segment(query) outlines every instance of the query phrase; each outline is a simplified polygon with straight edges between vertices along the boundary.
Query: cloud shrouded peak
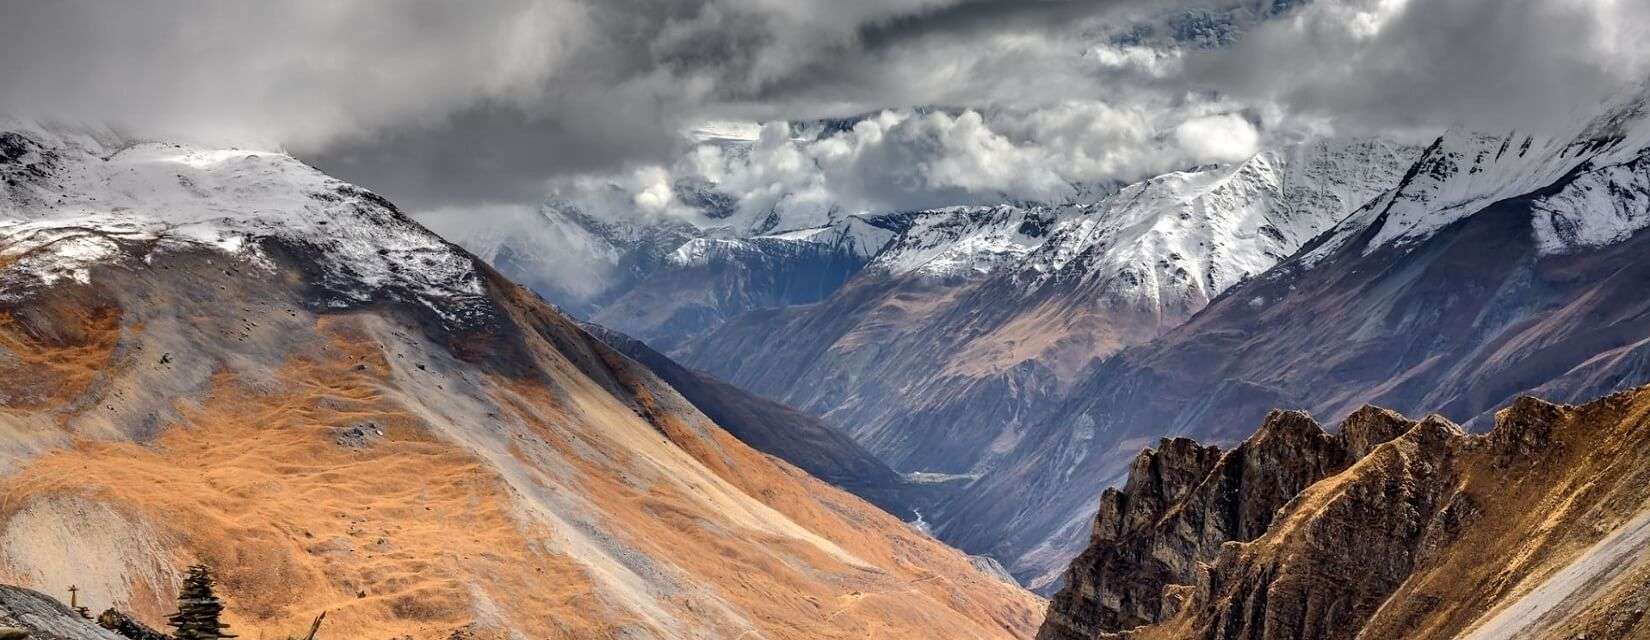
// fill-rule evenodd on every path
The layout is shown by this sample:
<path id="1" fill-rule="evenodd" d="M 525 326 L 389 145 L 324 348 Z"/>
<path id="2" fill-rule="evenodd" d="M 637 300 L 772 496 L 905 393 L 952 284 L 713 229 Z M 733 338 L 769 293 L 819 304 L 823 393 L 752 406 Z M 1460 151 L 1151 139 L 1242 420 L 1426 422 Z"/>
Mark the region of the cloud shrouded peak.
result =
<path id="1" fill-rule="evenodd" d="M 671 217 L 700 226 L 729 227 L 738 232 L 761 232 L 823 225 L 844 213 L 914 210 L 962 204 L 993 204 L 1008 201 L 1065 202 L 1093 188 L 1192 165 L 1243 160 L 1258 151 L 1260 134 L 1253 123 L 1240 116 L 1206 107 L 1208 113 L 1116 108 L 1096 101 L 1079 101 L 1034 109 L 958 110 L 916 109 L 885 110 L 847 121 L 751 124 L 740 130 L 702 128 L 691 136 L 701 140 L 670 162 L 619 172 L 552 180 L 547 184 L 553 199 L 603 219 Z"/>

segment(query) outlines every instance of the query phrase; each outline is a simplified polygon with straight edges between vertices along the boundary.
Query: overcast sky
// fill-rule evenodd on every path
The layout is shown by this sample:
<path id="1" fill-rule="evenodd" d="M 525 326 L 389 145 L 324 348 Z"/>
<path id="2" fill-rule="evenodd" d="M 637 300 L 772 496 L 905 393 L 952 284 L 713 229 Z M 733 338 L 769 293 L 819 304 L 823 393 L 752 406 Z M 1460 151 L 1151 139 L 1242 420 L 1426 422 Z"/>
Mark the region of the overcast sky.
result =
<path id="1" fill-rule="evenodd" d="M 658 186 L 683 177 L 713 177 L 758 205 L 782 197 L 853 208 L 921 206 L 996 199 L 1057 197 L 1074 182 L 1130 180 L 1190 164 L 1240 158 L 1272 140 L 1303 131 L 1416 136 L 1451 127 L 1538 128 L 1650 73 L 1650 2 L 1631 0 L 1209 0 L 509 0 L 469 2 L 80 2 L 15 0 L 0 6 L 0 111 L 16 116 L 109 124 L 140 137 L 178 137 L 210 143 L 281 146 L 338 176 L 379 190 L 414 211 L 533 203 L 577 185 L 606 184 L 637 209 L 671 206 Z M 767 149 L 733 159 L 691 148 L 681 132 L 707 120 L 790 121 L 879 113 L 824 145 L 789 141 L 795 130 L 769 127 Z"/>

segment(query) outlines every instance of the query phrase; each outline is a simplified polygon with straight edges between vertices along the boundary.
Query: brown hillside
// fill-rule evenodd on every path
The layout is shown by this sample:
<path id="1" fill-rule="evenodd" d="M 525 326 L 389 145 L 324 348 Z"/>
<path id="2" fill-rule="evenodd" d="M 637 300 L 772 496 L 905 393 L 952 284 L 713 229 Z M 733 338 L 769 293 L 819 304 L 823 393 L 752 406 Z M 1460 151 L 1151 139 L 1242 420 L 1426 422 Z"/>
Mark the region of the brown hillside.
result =
<path id="1" fill-rule="evenodd" d="M 968 560 L 880 510 L 734 440 L 641 367 L 596 341 L 533 297 L 489 274 L 490 315 L 479 328 L 453 328 L 415 306 L 387 303 L 325 312 L 314 307 L 303 269 L 281 266 L 275 274 L 229 267 L 209 252 L 174 252 L 94 268 L 88 283 L 62 282 L 0 303 L 0 428 L 7 475 L 0 477 L 0 579 L 59 595 L 73 582 L 91 607 L 119 606 L 157 627 L 169 611 L 180 567 L 204 560 L 220 574 L 233 628 L 245 638 L 300 633 L 317 612 L 329 611 L 323 636 L 443 638 L 462 628 L 485 638 L 518 633 L 528 637 L 1008 638 L 1029 636 L 1040 620 L 1036 597 L 976 571 Z M 284 264 L 301 265 L 302 254 L 271 246 Z"/>

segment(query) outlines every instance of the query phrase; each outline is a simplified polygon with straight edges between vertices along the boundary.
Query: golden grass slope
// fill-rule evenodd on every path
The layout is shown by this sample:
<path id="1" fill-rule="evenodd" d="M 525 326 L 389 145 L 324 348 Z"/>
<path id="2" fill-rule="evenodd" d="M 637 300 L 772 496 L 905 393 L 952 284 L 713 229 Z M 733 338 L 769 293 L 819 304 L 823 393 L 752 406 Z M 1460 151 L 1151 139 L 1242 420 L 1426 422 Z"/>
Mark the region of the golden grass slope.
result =
<path id="1" fill-rule="evenodd" d="M 1040 621 L 1040 602 L 1027 592 L 976 571 L 966 558 L 864 502 L 734 440 L 643 369 L 604 347 L 534 298 L 497 279 L 488 282 L 508 335 L 441 335 L 394 307 L 315 315 L 301 303 L 290 273 L 256 276 L 210 266 L 198 256 L 173 256 L 94 272 L 91 286 L 67 283 L 0 308 L 0 364 L 13 374 L 0 379 L 6 475 L 0 477 L 0 578 L 63 597 L 74 582 L 92 607 L 119 606 L 156 625 L 170 609 L 179 567 L 202 560 L 219 572 L 233 629 L 244 638 L 299 636 L 316 613 L 328 611 L 323 638 L 446 638 L 461 629 L 482 638 L 1028 638 Z"/>

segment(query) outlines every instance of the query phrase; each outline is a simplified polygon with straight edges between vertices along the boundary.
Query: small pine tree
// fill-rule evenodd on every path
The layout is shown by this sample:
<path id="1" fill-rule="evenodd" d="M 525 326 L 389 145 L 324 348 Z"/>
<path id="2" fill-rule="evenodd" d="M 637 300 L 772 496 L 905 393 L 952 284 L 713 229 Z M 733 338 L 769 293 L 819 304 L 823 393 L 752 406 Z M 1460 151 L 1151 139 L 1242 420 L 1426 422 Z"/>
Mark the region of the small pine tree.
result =
<path id="1" fill-rule="evenodd" d="M 214 640 L 237 637 L 226 632 L 228 625 L 220 623 L 219 617 L 223 609 L 222 603 L 212 592 L 214 581 L 207 566 L 198 564 L 189 567 L 178 597 L 179 611 L 169 618 L 168 625 L 176 629 L 175 638 L 179 640 Z"/>

